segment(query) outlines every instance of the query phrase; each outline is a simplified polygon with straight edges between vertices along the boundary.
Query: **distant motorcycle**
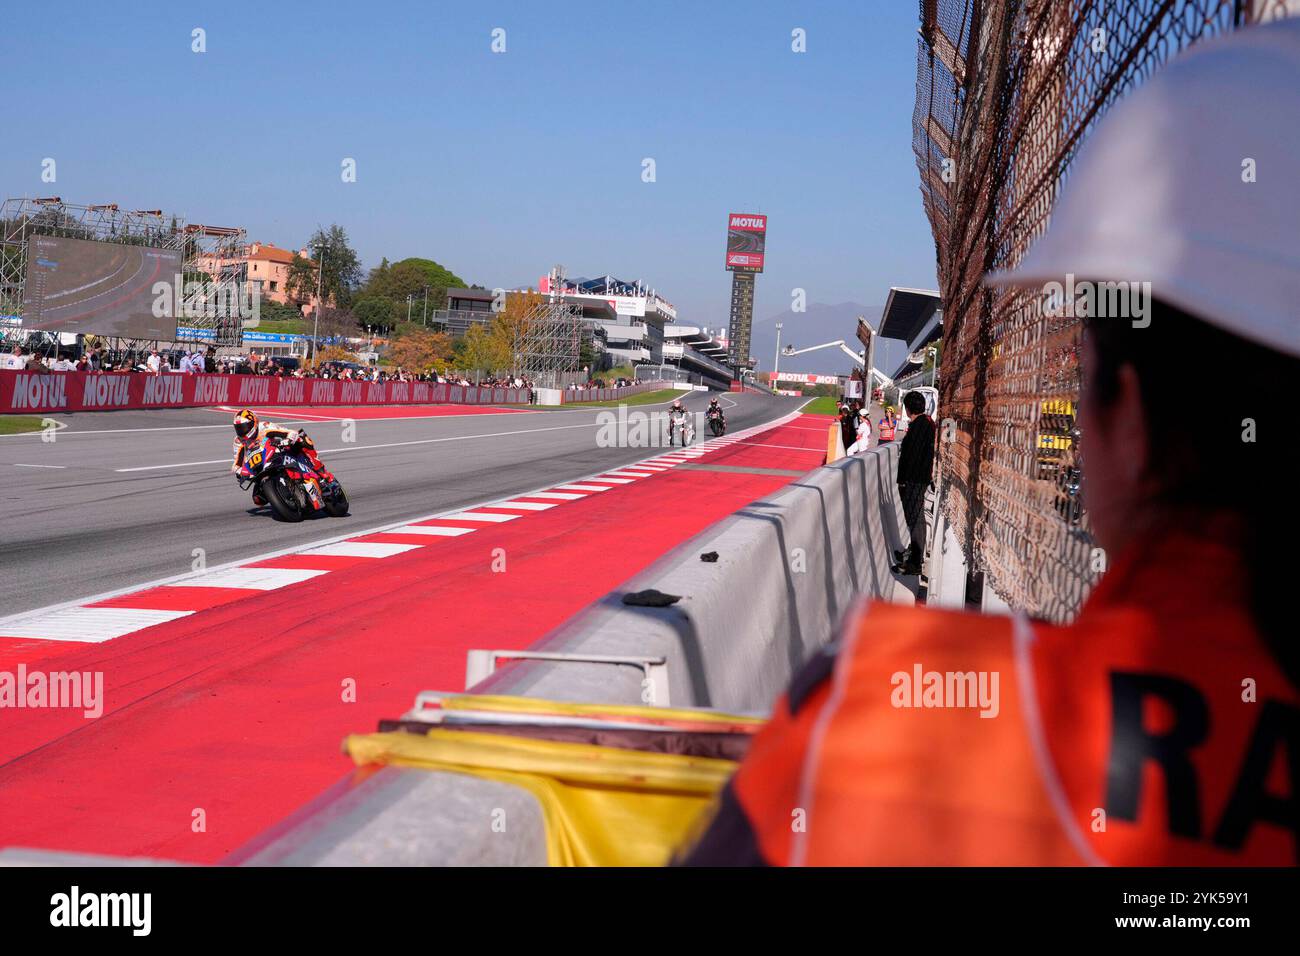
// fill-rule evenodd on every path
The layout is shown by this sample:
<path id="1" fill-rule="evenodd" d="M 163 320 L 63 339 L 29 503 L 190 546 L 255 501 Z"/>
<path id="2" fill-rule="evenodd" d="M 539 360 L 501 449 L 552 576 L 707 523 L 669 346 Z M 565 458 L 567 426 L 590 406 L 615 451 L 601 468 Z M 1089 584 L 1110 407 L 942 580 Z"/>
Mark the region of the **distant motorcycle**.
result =
<path id="1" fill-rule="evenodd" d="M 312 513 L 323 512 L 336 518 L 348 515 L 349 503 L 341 483 L 318 459 L 305 435 L 290 438 L 269 437 L 262 447 L 247 456 L 239 474 L 239 486 L 265 500 L 278 520 L 299 523 Z"/>
<path id="2" fill-rule="evenodd" d="M 709 426 L 714 437 L 718 437 L 726 433 L 726 424 L 725 419 L 720 410 L 708 411 L 708 418 Z"/>

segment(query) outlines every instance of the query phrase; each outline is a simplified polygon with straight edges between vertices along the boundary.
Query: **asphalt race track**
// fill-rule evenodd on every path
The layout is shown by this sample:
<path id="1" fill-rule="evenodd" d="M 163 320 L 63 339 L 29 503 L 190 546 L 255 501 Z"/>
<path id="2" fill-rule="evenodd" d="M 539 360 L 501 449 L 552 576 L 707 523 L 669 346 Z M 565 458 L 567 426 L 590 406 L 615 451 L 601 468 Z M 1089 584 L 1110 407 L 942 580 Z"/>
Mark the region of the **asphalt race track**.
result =
<path id="1" fill-rule="evenodd" d="M 57 418 L 68 425 L 48 443 L 38 434 L 0 436 L 0 576 L 0 617 L 117 590 L 190 571 L 198 548 L 209 566 L 528 491 L 645 458 L 654 448 L 598 448 L 598 415 L 611 409 L 481 411 L 449 407 L 430 417 L 356 418 L 354 441 L 344 444 L 339 410 L 309 408 L 275 418 L 305 428 L 350 495 L 350 517 L 314 519 L 295 525 L 275 521 L 266 509 L 256 509 L 229 472 L 231 413 L 210 409 L 68 414 Z M 720 395 L 731 431 L 771 421 L 798 408 L 805 400 L 748 394 Z M 366 410 L 368 414 L 411 416 L 417 412 L 397 406 Z M 684 398 L 689 409 L 703 410 L 710 396 L 701 392 Z M 662 412 L 667 405 L 629 407 L 628 411 Z"/>

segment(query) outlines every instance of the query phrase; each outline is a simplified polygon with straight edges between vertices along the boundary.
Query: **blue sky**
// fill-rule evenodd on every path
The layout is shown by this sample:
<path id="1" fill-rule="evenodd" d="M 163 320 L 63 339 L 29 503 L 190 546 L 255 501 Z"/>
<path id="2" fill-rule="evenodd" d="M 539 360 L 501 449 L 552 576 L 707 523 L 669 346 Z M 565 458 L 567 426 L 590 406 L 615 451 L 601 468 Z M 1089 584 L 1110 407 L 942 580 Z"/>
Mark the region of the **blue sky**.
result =
<path id="1" fill-rule="evenodd" d="M 767 272 L 758 280 L 756 318 L 783 312 L 798 286 L 811 302 L 881 304 L 890 285 L 934 287 L 934 254 L 911 147 L 918 14 L 913 0 L 802 3 L 750 2 L 345 3 L 324 0 L 311 4 L 42 3 L 8 5 L 1 42 L 10 81 L 10 144 L 0 155 L 0 194 L 61 196 L 67 201 L 165 209 L 194 222 L 244 226 L 252 239 L 299 247 L 317 225 L 342 224 L 367 268 L 386 257 L 424 256 L 486 286 L 528 284 L 559 262 L 572 274 L 643 278 L 676 304 L 683 323 L 725 326 L 731 285 L 722 264 L 729 211 L 768 214 Z M 806 29 L 808 53 L 791 52 L 791 30 Z M 57 183 L 41 183 L 41 161 L 57 160 Z M 193 28 L 206 29 L 207 53 L 191 52 Z M 342 159 L 356 159 L 357 182 L 341 182 Z M 491 53 L 491 31 L 505 29 L 506 53 Z M 642 159 L 655 159 L 657 182 L 642 183 Z"/>

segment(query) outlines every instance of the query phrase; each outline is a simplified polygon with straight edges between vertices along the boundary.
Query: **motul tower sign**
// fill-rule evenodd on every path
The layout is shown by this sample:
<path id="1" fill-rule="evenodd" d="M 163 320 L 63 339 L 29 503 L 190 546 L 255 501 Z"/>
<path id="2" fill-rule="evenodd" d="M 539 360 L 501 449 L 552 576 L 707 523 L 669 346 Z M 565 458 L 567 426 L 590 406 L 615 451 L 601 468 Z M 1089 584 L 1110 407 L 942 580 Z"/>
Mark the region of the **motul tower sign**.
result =
<path id="1" fill-rule="evenodd" d="M 767 216 L 759 214 L 732 213 L 729 217 L 726 269 L 733 272 L 733 283 L 731 300 L 729 330 L 729 362 L 739 379 L 742 370 L 750 366 L 750 347 L 755 281 L 756 275 L 763 272 Z"/>

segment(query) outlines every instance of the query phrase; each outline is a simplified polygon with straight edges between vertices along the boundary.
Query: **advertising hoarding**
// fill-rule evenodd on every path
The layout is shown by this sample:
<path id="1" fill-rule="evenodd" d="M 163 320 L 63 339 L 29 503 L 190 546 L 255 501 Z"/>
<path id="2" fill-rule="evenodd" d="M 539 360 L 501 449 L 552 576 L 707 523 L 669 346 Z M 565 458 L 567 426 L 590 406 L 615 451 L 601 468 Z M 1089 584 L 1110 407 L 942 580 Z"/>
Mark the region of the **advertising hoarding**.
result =
<path id="1" fill-rule="evenodd" d="M 733 213 L 729 215 L 728 230 L 728 240 L 726 258 L 726 270 L 740 272 L 761 273 L 764 267 L 765 243 L 767 220 L 766 215 L 754 214 Z"/>

